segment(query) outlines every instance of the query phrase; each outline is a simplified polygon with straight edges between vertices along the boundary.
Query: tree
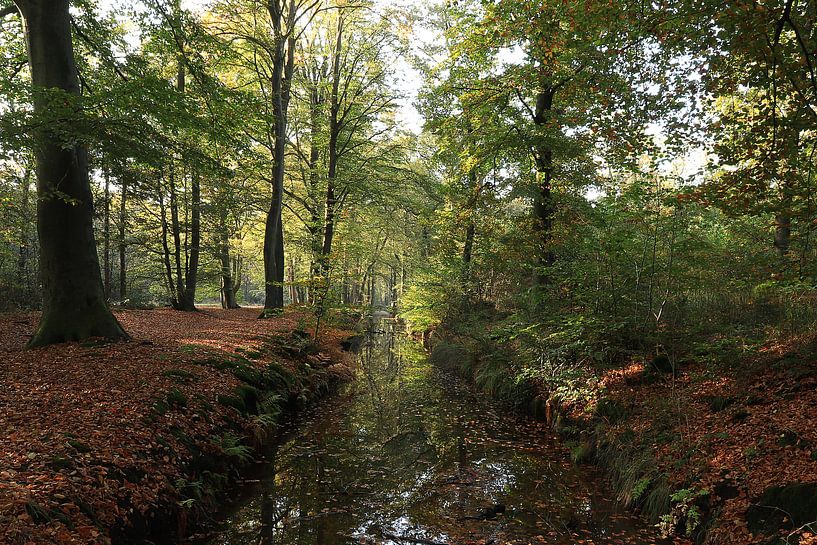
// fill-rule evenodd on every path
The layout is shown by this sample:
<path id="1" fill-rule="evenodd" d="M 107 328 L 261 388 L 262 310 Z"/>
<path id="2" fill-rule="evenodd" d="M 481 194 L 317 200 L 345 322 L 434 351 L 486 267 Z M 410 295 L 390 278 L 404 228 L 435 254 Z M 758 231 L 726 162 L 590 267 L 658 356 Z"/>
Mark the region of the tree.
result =
<path id="1" fill-rule="evenodd" d="M 112 339 L 122 339 L 128 337 L 109 309 L 104 293 L 93 227 L 93 205 L 89 179 L 87 150 L 80 144 L 73 143 L 65 137 L 66 129 L 70 135 L 70 120 L 78 103 L 80 89 L 73 49 L 68 0 L 14 0 L 25 21 L 25 30 L 34 97 L 34 114 L 42 121 L 34 136 L 38 193 L 37 224 L 40 246 L 40 270 L 43 292 L 43 314 L 37 330 L 28 345 L 33 347 L 97 336 Z"/>
<path id="2" fill-rule="evenodd" d="M 254 142 L 265 149 L 269 156 L 268 175 L 271 191 L 265 219 L 263 255 L 265 275 L 265 297 L 263 317 L 267 315 L 267 311 L 283 308 L 285 273 L 283 219 L 287 140 L 292 82 L 296 64 L 295 59 L 296 48 L 300 34 L 319 10 L 320 0 L 269 0 L 264 3 L 224 0 L 217 8 L 217 13 L 224 19 L 218 23 L 216 34 L 231 38 L 234 43 L 235 55 L 244 72 L 243 77 L 249 79 L 257 94 L 255 104 L 261 110 L 248 115 L 254 118 L 247 131 Z"/>
<path id="3" fill-rule="evenodd" d="M 456 98 L 457 110 L 452 115 L 474 120 L 471 127 L 460 127 L 462 143 L 473 142 L 472 162 L 487 162 L 498 155 L 514 163 L 513 168 L 530 199 L 537 258 L 534 277 L 539 285 L 549 284 L 549 270 L 556 259 L 552 246 L 558 199 L 555 191 L 587 182 L 580 169 L 594 163 L 592 153 L 598 153 L 606 139 L 612 155 L 627 156 L 635 143 L 642 139 L 647 117 L 643 94 L 635 92 L 644 58 L 659 59 L 643 42 L 646 33 L 642 29 L 641 12 L 623 4 L 612 5 L 598 0 L 585 0 L 578 2 L 501 0 L 487 4 L 468 2 L 449 6 L 443 14 L 445 31 L 454 44 L 440 70 L 444 75 L 437 83 Z"/>

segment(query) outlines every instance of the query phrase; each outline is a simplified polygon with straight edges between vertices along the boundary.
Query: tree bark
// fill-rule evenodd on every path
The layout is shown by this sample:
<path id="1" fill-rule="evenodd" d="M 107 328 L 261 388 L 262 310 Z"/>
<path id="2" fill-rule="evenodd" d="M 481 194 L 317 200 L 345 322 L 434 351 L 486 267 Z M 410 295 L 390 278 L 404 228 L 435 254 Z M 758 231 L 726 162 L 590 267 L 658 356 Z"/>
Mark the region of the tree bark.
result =
<path id="1" fill-rule="evenodd" d="M 289 266 L 288 280 L 289 286 L 289 290 L 291 303 L 295 304 L 299 303 L 298 296 L 297 287 L 295 284 L 296 279 L 295 274 L 295 263 L 294 258 L 290 255 Z"/>
<path id="2" fill-rule="evenodd" d="M 127 211 L 126 206 L 128 189 L 127 182 L 123 180 L 121 186 L 119 218 L 119 238 L 118 242 L 119 262 L 119 301 L 125 301 L 127 297 L 126 270 L 126 243 Z"/>
<path id="3" fill-rule="evenodd" d="M 320 82 L 316 74 L 316 80 L 311 82 L 310 97 L 310 122 L 309 189 L 310 197 L 313 204 L 310 213 L 310 224 L 308 228 L 310 236 L 310 246 L 311 254 L 308 302 L 312 304 L 315 300 L 314 289 L 316 277 L 321 274 L 321 261 L 323 237 L 323 225 L 318 202 L 319 177 L 318 166 L 320 155 L 318 136 L 321 130 L 320 115 L 320 110 L 324 100 L 319 86 Z"/>
<path id="4" fill-rule="evenodd" d="M 788 255 L 790 247 L 791 231 L 791 218 L 786 214 L 777 214 L 775 217 L 775 226 L 774 245 L 780 257 L 784 257 Z M 784 206 L 788 204 L 788 203 L 784 201 Z"/>
<path id="5" fill-rule="evenodd" d="M 237 302 L 236 293 L 236 286 L 233 277 L 233 265 L 230 254 L 229 234 L 227 229 L 226 218 L 222 218 L 219 236 L 219 258 L 221 266 L 221 276 L 222 308 L 227 309 L 233 309 L 240 308 Z"/>
<path id="6" fill-rule="evenodd" d="M 541 249 L 539 262 L 540 268 L 536 275 L 536 283 L 541 285 L 550 284 L 550 277 L 547 271 L 555 261 L 555 255 L 551 247 L 553 215 L 555 211 L 551 193 L 553 177 L 553 152 L 549 145 L 543 144 L 537 150 L 535 160 L 537 171 L 538 190 L 534 200 L 534 215 L 539 225 Z M 551 87 L 538 92 L 534 121 L 536 125 L 542 126 L 547 123 L 551 113 L 555 91 Z"/>
<path id="7" fill-rule="evenodd" d="M 103 290 L 107 301 L 110 301 L 111 295 L 111 274 L 110 251 L 110 174 L 105 170 L 104 193 L 103 236 L 103 267 L 104 271 Z"/>
<path id="8" fill-rule="evenodd" d="M 339 14 L 332 69 L 332 85 L 330 97 L 329 120 L 329 139 L 327 177 L 327 185 L 325 201 L 324 232 L 321 260 L 321 273 L 324 278 L 328 277 L 330 266 L 330 257 L 335 229 L 335 215 L 337 203 L 335 191 L 335 184 L 337 176 L 338 154 L 338 141 L 340 130 L 339 112 L 340 106 L 339 99 L 341 59 L 343 44 L 343 15 Z"/>
<path id="9" fill-rule="evenodd" d="M 290 2 L 286 21 L 277 1 L 270 1 L 268 8 L 276 36 L 274 49 L 273 68 L 270 80 L 272 91 L 272 106 L 274 120 L 272 170 L 272 197 L 266 219 L 263 254 L 265 267 L 265 310 L 284 308 L 284 285 L 285 265 L 282 215 L 283 207 L 287 118 L 291 81 L 294 68 L 294 53 L 295 39 L 293 33 L 286 34 L 282 31 L 284 27 L 289 28 L 294 24 L 296 6 L 294 2 Z M 267 312 L 262 312 L 261 317 L 265 317 Z"/>
<path id="10" fill-rule="evenodd" d="M 170 155 L 170 172 L 169 181 L 172 230 L 174 245 L 174 253 L 176 272 L 176 294 L 172 301 L 172 305 L 176 310 L 187 311 L 196 311 L 195 298 L 200 247 L 200 179 L 195 171 L 191 177 L 190 236 L 190 243 L 188 247 L 187 228 L 185 223 L 184 263 L 182 267 L 182 246 L 181 235 L 182 227 L 179 217 L 179 203 L 174 164 L 174 156 Z M 186 74 L 184 62 L 180 58 L 178 65 L 176 84 L 176 89 L 181 94 L 185 94 Z M 181 181 L 186 178 L 184 170 L 182 170 Z"/>
<path id="11" fill-rule="evenodd" d="M 185 310 L 183 306 L 185 287 L 181 258 L 182 247 L 181 236 L 181 226 L 179 217 L 178 198 L 176 187 L 175 174 L 174 166 L 171 159 L 170 171 L 168 178 L 170 217 L 170 232 L 173 242 L 173 263 L 175 267 L 175 278 L 171 281 L 174 288 L 171 294 L 171 303 L 174 309 L 179 310 Z"/>
<path id="12" fill-rule="evenodd" d="M 89 179 L 87 150 L 82 146 L 65 144 L 52 120 L 48 120 L 35 131 L 35 150 L 38 194 L 37 223 L 40 246 L 40 270 L 43 292 L 43 314 L 37 330 L 29 343 L 30 347 L 83 339 L 97 336 L 112 339 L 128 338 L 109 308 L 104 294 L 93 226 L 93 205 Z M 68 0 L 16 0 L 25 21 L 26 38 L 34 95 L 34 113 L 46 117 L 53 114 L 50 104 L 55 89 L 71 95 L 80 95 L 78 76 L 73 51 Z"/>
<path id="13" fill-rule="evenodd" d="M 178 297 L 177 292 L 177 287 L 173 277 L 171 261 L 171 254 L 168 241 L 169 228 L 168 227 L 166 207 L 164 203 L 164 190 L 162 186 L 160 176 L 159 181 L 158 199 L 160 210 L 160 215 L 162 234 L 161 240 L 162 242 L 164 270 L 167 284 L 167 289 L 174 307 Z"/>
<path id="14" fill-rule="evenodd" d="M 195 298 L 200 251 L 201 227 L 201 206 L 200 179 L 197 173 L 194 171 L 191 182 L 191 223 L 190 230 L 191 237 L 189 258 L 186 264 L 185 273 L 185 288 L 181 306 L 182 310 L 189 311 L 196 311 Z"/>
<path id="15" fill-rule="evenodd" d="M 27 168 L 21 180 L 22 197 L 21 201 L 20 242 L 18 258 L 18 275 L 22 284 L 21 297 L 21 306 L 31 308 L 33 304 L 34 287 L 30 272 L 30 262 L 32 239 L 30 235 L 30 203 L 31 199 L 30 195 L 31 191 L 30 183 L 31 171 Z"/>

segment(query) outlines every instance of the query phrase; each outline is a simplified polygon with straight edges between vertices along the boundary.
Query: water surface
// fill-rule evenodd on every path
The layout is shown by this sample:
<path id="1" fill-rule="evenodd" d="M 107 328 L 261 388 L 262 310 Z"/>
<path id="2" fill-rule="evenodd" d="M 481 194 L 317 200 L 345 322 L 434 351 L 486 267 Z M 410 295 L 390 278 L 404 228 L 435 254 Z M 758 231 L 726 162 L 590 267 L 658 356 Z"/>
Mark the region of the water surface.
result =
<path id="1" fill-rule="evenodd" d="M 584 544 L 657 543 L 654 528 L 617 507 L 597 474 L 589 469 L 573 467 L 551 432 L 535 421 L 515 417 L 475 393 L 459 379 L 430 365 L 418 344 L 394 331 L 397 326 L 388 319 L 376 322 L 359 355 L 358 379 L 342 392 L 308 413 L 269 457 L 264 473 L 225 521 L 210 545 L 282 544 L 289 545 L 384 544 Z"/>

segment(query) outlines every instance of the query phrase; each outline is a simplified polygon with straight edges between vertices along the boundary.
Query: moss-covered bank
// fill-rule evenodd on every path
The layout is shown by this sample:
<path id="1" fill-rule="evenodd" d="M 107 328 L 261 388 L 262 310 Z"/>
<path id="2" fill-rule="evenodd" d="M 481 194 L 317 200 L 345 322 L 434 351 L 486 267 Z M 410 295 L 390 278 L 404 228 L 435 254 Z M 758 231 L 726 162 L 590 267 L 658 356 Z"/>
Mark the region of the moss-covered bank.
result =
<path id="1" fill-rule="evenodd" d="M 307 332 L 310 314 L 292 310 L 270 320 L 257 320 L 258 309 L 208 309 L 193 313 L 160 309 L 118 311 L 117 316 L 135 340 L 112 343 L 97 340 L 26 351 L 25 342 L 38 320 L 36 313 L 0 315 L 0 347 L 4 352 L 4 365 L 0 367 L 4 387 L 0 389 L 0 542 L 15 545 L 137 543 L 147 537 L 153 542 L 170 541 L 187 533 L 225 497 L 224 491 L 275 436 L 287 418 L 353 376 L 347 364 L 352 358 L 341 347 L 355 324 L 336 321 L 324 329 L 318 346 Z"/>
<path id="2" fill-rule="evenodd" d="M 546 383 L 540 374 L 527 373 L 514 342 L 495 342 L 488 327 L 453 327 L 437 329 L 430 337 L 432 360 L 465 376 L 488 395 L 500 399 L 515 410 L 546 421 L 561 435 L 574 463 L 595 463 L 606 472 L 619 500 L 651 520 L 664 533 L 703 543 L 793 543 L 817 530 L 813 465 L 815 460 L 807 411 L 808 399 L 816 390 L 812 363 L 806 364 L 805 347 L 778 360 L 767 356 L 762 362 L 746 362 L 740 373 L 700 361 L 694 353 L 682 361 L 669 362 L 664 355 L 635 354 L 611 367 L 583 374 L 582 385 L 555 389 L 556 379 Z M 798 380 L 791 381 L 791 361 L 797 362 Z M 781 471 L 781 460 L 790 460 L 792 465 Z M 711 350 L 702 354 L 710 360 L 716 356 Z"/>
<path id="3" fill-rule="evenodd" d="M 194 364 L 231 373 L 238 381 L 237 385 L 217 395 L 217 403 L 228 410 L 230 415 L 214 434 L 205 437 L 188 435 L 181 427 L 171 431 L 187 451 L 184 476 L 176 480 L 170 493 L 159 508 L 127 520 L 111 530 L 112 544 L 153 543 L 176 543 L 211 520 L 209 516 L 223 503 L 232 487 L 251 463 L 263 457 L 265 451 L 276 441 L 287 424 L 299 412 L 323 398 L 353 376 L 348 365 L 351 357 L 335 350 L 333 359 L 324 355 L 306 331 L 296 329 L 286 336 L 269 337 L 251 350 L 242 350 L 228 357 L 212 357 L 196 360 Z M 187 404 L 188 400 L 177 389 L 171 389 L 164 399 L 157 399 L 151 418 L 160 418 L 170 411 Z M 170 372 L 182 383 L 190 377 L 184 372 Z M 274 360 L 284 358 L 286 365 Z"/>

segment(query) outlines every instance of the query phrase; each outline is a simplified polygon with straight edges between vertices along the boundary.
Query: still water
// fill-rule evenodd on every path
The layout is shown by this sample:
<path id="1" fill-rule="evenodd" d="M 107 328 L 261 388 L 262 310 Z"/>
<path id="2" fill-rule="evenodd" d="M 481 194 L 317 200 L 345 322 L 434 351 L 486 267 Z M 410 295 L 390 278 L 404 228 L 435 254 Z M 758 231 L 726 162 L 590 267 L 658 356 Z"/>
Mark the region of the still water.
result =
<path id="1" fill-rule="evenodd" d="M 616 507 L 599 476 L 587 468 L 574 468 L 550 431 L 537 422 L 514 417 L 475 393 L 465 383 L 429 364 L 420 346 L 398 332 L 393 320 L 374 321 L 359 354 L 358 379 L 336 396 L 319 405 L 302 419 L 272 453 L 257 484 L 248 489 L 208 544 L 217 545 L 276 544 L 291 545 L 382 544 L 390 545 L 421 544 L 588 544 L 657 543 L 654 528 Z"/>

